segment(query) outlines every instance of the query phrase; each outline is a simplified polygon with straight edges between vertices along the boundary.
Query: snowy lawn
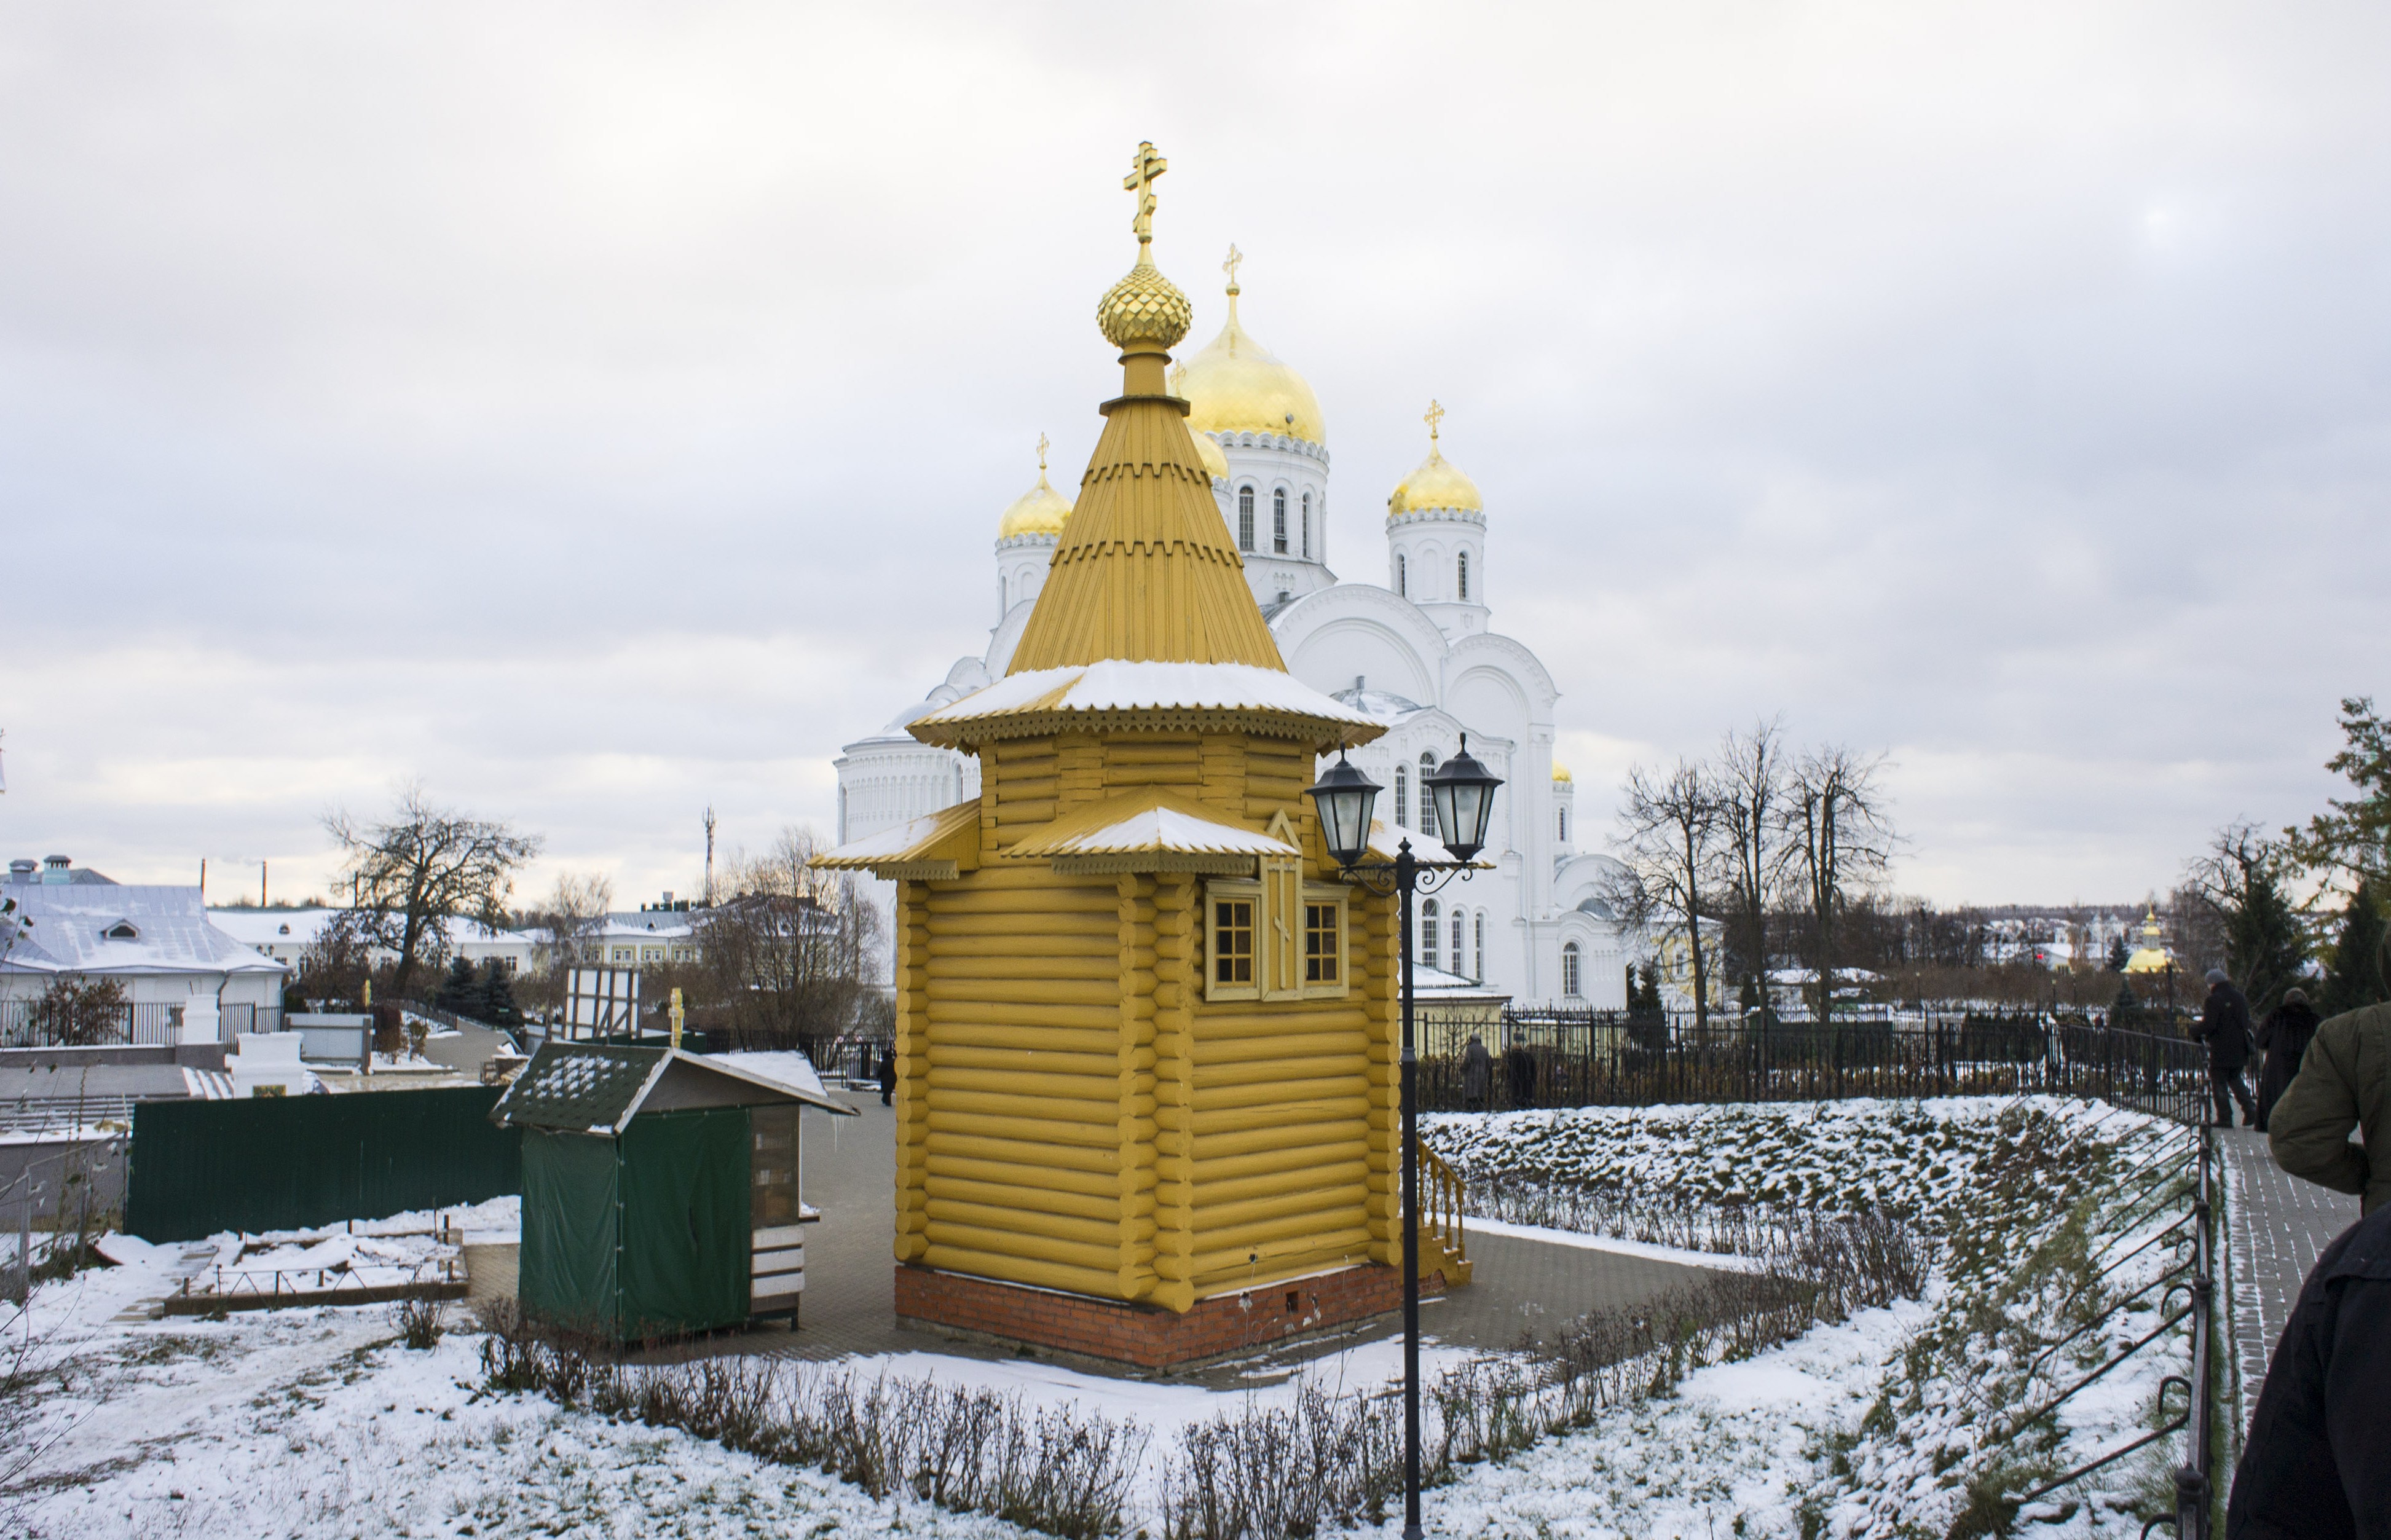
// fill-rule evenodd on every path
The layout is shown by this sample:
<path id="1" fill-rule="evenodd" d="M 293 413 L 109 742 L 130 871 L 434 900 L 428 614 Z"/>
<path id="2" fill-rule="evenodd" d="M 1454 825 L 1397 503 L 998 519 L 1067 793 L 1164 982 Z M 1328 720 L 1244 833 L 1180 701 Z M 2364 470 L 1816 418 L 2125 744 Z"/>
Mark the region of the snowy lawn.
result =
<path id="1" fill-rule="evenodd" d="M 2173 1263 L 2165 1240 L 2097 1284 L 2087 1279 L 2176 1216 L 2165 1168 L 2133 1169 L 2175 1135 L 2148 1120 L 2073 1102 L 1970 1098 L 1945 1102 L 1648 1110 L 1438 1119 L 1434 1139 L 1475 1171 L 1505 1171 L 1519 1187 L 1648 1181 L 1700 1198 L 1831 1208 L 1872 1204 L 1933 1214 L 1945 1249 L 1924 1301 L 1867 1310 L 1739 1361 L 1694 1367 L 1670 1393 L 1602 1410 L 1589 1425 L 1498 1462 L 1467 1465 L 1427 1499 L 1433 1534 L 1642 1536 L 1945 1534 L 1973 1507 L 2152 1427 L 2156 1379 L 2181 1367 L 2183 1348 L 2168 1334 L 2046 1421 L 1997 1445 L 2004 1422 L 2159 1322 L 2156 1295 L 2036 1363 L 2052 1341 Z M 150 1322 L 139 1309 L 218 1254 L 215 1245 L 122 1250 L 127 1262 L 43 1288 L 10 1338 L 32 1341 L 37 1384 L 22 1426 L 0 1425 L 0 1532 L 32 1536 L 276 1535 L 674 1535 L 923 1532 L 959 1536 L 1023 1532 L 907 1497 L 884 1501 L 813 1469 L 760 1459 L 693 1436 L 485 1386 L 479 1333 L 454 1332 L 430 1352 L 401 1347 L 389 1306 L 329 1307 Z M 863 1375 L 997 1391 L 1022 1405 L 1128 1420 L 1149 1433 L 1126 1525 L 1160 1534 L 1166 1474 L 1192 1429 L 1218 1417 L 1286 1409 L 1309 1385 L 1334 1392 L 1383 1390 L 1398 1366 L 1389 1341 L 1318 1361 L 1302 1380 L 1235 1393 L 1107 1379 L 1028 1361 L 987 1363 L 921 1352 L 850 1362 Z M 2167 1443 L 2029 1513 L 2037 1534 L 2126 1534 Z M 420 1213 L 361 1226 L 351 1246 L 400 1244 L 433 1219 Z M 469 1241 L 513 1230 L 511 1199 L 459 1214 Z M 248 1239 L 267 1248 L 325 1246 L 329 1231 Z M 1428 1377 L 1461 1367 L 1462 1353 L 1432 1354 Z"/>

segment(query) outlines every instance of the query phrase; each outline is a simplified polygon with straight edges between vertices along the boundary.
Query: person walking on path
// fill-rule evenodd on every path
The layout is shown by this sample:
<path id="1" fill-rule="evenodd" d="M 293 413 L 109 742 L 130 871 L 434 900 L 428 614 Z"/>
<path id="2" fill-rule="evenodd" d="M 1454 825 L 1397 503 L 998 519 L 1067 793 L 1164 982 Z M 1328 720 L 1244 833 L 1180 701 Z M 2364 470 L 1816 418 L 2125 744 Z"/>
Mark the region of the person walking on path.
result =
<path id="1" fill-rule="evenodd" d="M 2258 1117 L 2255 1104 L 2242 1077 L 2251 1048 L 2251 1022 L 2247 998 L 2221 969 L 2211 969 L 2205 976 L 2210 989 L 2196 1034 L 2207 1046 L 2210 1082 L 2216 1106 L 2217 1127 L 2233 1127 L 2233 1104 L 2239 1102 L 2246 1123 L 2255 1126 Z"/>
<path id="2" fill-rule="evenodd" d="M 2391 1199 L 2391 1159 L 2377 1166 L 2369 1158 L 2372 1149 L 2391 1150 L 2391 1001 L 2340 1014 L 2320 1023 L 2307 1046 L 2297 1072 L 2270 1114 L 2269 1147 L 2277 1164 L 2287 1174 L 2341 1192 L 2360 1195 L 2362 1213 L 2371 1214 Z M 2391 935 L 2386 935 L 2381 963 L 2391 980 Z M 2362 1131 L 2363 1146 L 2348 1141 L 2353 1127 Z"/>
<path id="3" fill-rule="evenodd" d="M 2391 1416 L 2385 1415 L 2385 1385 L 2391 1385 L 2391 1209 L 2383 1209 L 2354 1225 L 2328 1247 L 2307 1277 L 2269 1364 L 2229 1497 L 2225 1540 L 2328 1540 L 2391 1535 Z"/>
<path id="4" fill-rule="evenodd" d="M 877 1071 L 883 1106 L 893 1106 L 893 1093 L 898 1081 L 896 1058 L 893 1044 L 884 1046 L 878 1061 Z"/>
<path id="5" fill-rule="evenodd" d="M 2306 1050 L 2320 1020 L 2303 991 L 2295 987 L 2287 991 L 2281 1005 L 2268 1014 L 2256 1029 L 2255 1045 L 2264 1056 L 2256 1093 L 2257 1117 L 2255 1126 L 2261 1133 L 2268 1130 L 2270 1111 L 2296 1074 Z"/>
<path id="6" fill-rule="evenodd" d="M 1466 1107 L 1472 1110 L 1482 1110 L 1486 1108 L 1492 1084 L 1493 1063 L 1491 1053 L 1479 1034 L 1473 1033 L 1467 1042 L 1462 1060 L 1462 1086 Z"/>

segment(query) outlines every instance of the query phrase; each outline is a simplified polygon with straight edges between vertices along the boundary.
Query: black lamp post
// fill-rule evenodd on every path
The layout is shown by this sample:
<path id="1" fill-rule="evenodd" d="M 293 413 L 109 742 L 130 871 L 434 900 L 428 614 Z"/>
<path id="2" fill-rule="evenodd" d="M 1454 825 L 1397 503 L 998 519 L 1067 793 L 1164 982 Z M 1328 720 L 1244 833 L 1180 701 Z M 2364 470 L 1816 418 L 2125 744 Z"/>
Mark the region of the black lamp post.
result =
<path id="1" fill-rule="evenodd" d="M 1419 1285 L 1416 1064 L 1414 980 L 1414 899 L 1464 873 L 1485 844 L 1495 789 L 1503 783 L 1467 752 L 1466 733 L 1459 752 L 1424 780 L 1441 841 L 1454 859 L 1450 862 L 1421 862 L 1403 838 L 1392 862 L 1366 860 L 1373 802 L 1380 788 L 1341 756 L 1308 792 L 1315 801 L 1327 850 L 1348 877 L 1381 893 L 1400 892 L 1402 1190 L 1402 1240 L 1405 1540 L 1420 1540 Z"/>

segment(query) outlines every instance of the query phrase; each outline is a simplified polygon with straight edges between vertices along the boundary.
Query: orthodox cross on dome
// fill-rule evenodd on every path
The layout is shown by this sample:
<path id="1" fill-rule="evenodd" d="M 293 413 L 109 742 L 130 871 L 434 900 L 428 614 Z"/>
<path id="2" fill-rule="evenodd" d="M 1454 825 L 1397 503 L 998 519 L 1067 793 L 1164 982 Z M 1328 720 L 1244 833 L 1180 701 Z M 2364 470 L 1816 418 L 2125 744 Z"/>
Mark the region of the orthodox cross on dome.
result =
<path id="1" fill-rule="evenodd" d="M 1244 259 L 1244 255 L 1233 242 L 1228 250 L 1226 259 L 1221 265 L 1228 277 L 1227 292 L 1231 297 L 1239 294 L 1240 290 L 1237 280 L 1237 268 Z"/>
<path id="2" fill-rule="evenodd" d="M 1049 447 L 1049 440 L 1042 431 L 1037 444 L 1041 481 L 1047 469 L 1047 455 Z"/>
<path id="3" fill-rule="evenodd" d="M 1152 239 L 1152 217 L 1157 202 L 1152 185 L 1167 169 L 1167 160 L 1157 153 L 1152 142 L 1142 142 L 1133 160 L 1131 172 L 1123 180 L 1124 190 L 1134 190 L 1138 196 L 1138 211 L 1132 225 L 1143 250 Z"/>
<path id="4" fill-rule="evenodd" d="M 1432 448 L 1436 446 L 1441 421 L 1446 414 L 1440 403 L 1432 399 L 1429 409 L 1424 416 L 1423 420 L 1430 427 Z"/>

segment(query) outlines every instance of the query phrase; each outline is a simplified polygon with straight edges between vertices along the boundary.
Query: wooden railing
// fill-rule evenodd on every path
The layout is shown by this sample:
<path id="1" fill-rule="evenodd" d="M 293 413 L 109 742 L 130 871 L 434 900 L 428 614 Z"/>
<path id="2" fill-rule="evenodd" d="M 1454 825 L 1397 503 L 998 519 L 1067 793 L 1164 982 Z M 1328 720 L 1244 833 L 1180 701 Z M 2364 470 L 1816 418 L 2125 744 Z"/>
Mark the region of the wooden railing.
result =
<path id="1" fill-rule="evenodd" d="M 1448 1286 L 1467 1282 L 1469 1269 L 1463 1226 L 1464 1184 L 1458 1173 L 1423 1142 L 1415 1144 L 1420 1175 L 1420 1226 L 1423 1241 L 1421 1265 L 1423 1275 L 1439 1269 L 1441 1260 Z"/>

